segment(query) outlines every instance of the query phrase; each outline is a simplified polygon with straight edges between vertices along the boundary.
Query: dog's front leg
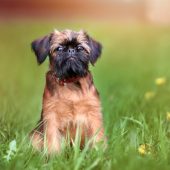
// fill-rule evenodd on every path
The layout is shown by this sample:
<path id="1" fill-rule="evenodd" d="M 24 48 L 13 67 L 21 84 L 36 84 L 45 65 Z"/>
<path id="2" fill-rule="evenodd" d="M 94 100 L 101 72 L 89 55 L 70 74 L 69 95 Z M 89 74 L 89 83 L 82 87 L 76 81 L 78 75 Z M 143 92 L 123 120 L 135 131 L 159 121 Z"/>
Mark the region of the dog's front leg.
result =
<path id="1" fill-rule="evenodd" d="M 104 134 L 104 131 L 102 119 L 100 116 L 90 116 L 89 123 L 90 121 L 90 137 L 92 137 L 92 146 L 95 146 L 96 143 L 101 142 L 105 145 L 103 145 L 105 149 L 107 146 L 107 140 Z"/>
<path id="2" fill-rule="evenodd" d="M 104 130 L 102 126 L 102 123 L 98 120 L 94 120 L 93 124 L 91 124 L 92 137 L 94 137 L 94 139 L 95 143 L 100 141 L 104 140 Z"/>
<path id="3" fill-rule="evenodd" d="M 52 112 L 47 114 L 45 114 L 44 118 L 45 122 L 44 124 L 45 128 L 44 126 L 45 132 L 44 131 L 45 135 L 45 139 L 44 141 L 46 145 L 44 146 L 47 146 L 48 152 L 49 154 L 58 153 L 60 152 L 61 139 L 61 135 L 59 131 L 57 122 L 56 117 L 56 113 Z"/>

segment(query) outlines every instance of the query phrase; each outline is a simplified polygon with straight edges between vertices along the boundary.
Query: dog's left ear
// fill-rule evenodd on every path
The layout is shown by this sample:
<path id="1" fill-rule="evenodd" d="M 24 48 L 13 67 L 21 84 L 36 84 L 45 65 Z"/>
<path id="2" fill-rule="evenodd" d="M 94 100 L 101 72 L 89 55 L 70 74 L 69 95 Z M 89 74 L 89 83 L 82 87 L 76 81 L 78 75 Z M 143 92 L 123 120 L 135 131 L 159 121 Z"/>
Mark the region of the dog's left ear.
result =
<path id="1" fill-rule="evenodd" d="M 50 39 L 51 35 L 48 35 L 44 37 L 33 41 L 31 44 L 32 49 L 34 52 L 37 58 L 38 65 L 39 64 L 40 64 L 44 62 L 49 53 L 50 47 Z"/>
<path id="2" fill-rule="evenodd" d="M 91 49 L 90 56 L 90 61 L 92 65 L 94 65 L 99 57 L 100 57 L 102 50 L 102 45 L 98 42 L 92 38 L 90 37 L 88 37 L 89 41 L 89 45 Z"/>

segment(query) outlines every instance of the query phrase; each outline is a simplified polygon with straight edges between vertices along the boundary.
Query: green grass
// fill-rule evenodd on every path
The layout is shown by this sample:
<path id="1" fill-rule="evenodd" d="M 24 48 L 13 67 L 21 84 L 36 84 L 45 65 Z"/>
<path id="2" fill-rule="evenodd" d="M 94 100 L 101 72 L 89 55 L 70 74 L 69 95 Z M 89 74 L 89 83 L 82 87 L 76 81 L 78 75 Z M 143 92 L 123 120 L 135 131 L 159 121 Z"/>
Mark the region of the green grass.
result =
<path id="1" fill-rule="evenodd" d="M 170 28 L 138 25 L 129 26 L 123 25 L 104 25 L 96 23 L 57 23 L 49 22 L 45 23 L 29 22 L 26 23 L 15 22 L 6 24 L 0 26 L 0 128 L 0 169 L 25 169 L 29 170 L 44 169 L 52 170 L 55 169 L 89 169 L 114 169 L 118 170 L 127 169 L 170 169 L 170 123 L 166 118 L 166 112 L 170 111 Z M 105 152 L 100 147 L 81 151 L 75 146 L 74 148 L 65 148 L 61 154 L 49 159 L 45 156 L 44 152 L 39 153 L 32 148 L 28 139 L 28 134 L 35 126 L 40 116 L 42 95 L 45 81 L 44 76 L 48 66 L 48 60 L 41 66 L 37 66 L 36 59 L 30 49 L 30 42 L 35 39 L 51 31 L 55 27 L 60 29 L 67 28 L 78 30 L 82 27 L 103 44 L 103 55 L 96 65 L 96 67 L 91 67 L 94 77 L 94 81 L 100 93 L 103 108 L 105 131 L 108 138 L 108 146 Z M 150 152 L 145 155 L 141 156 L 138 151 L 139 144 L 146 144 L 150 146 Z M 158 87 L 155 83 L 155 79 L 162 76 L 166 77 L 167 81 L 164 85 Z M 144 94 L 148 91 L 152 91 L 157 95 L 149 100 L 145 99 Z M 6 157 L 9 153 L 9 148 L 11 152 L 9 162 Z M 9 147 L 10 142 L 12 146 Z"/>

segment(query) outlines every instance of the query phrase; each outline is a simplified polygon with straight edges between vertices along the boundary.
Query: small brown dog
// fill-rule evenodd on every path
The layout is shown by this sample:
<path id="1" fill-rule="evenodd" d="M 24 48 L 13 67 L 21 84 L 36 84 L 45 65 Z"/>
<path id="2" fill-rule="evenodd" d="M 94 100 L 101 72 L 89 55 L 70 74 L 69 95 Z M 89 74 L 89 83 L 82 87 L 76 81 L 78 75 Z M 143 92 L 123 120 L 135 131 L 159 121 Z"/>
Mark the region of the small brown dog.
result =
<path id="1" fill-rule="evenodd" d="M 61 32 L 55 30 L 53 33 L 32 42 L 32 48 L 37 58 L 38 63 L 41 64 L 49 55 L 50 69 L 46 75 L 46 83 L 43 96 L 43 103 L 41 117 L 38 125 L 31 133 L 31 137 L 33 146 L 38 149 L 43 148 L 45 141 L 47 145 L 48 153 L 52 153 L 59 152 L 61 148 L 61 140 L 69 131 L 71 143 L 74 141 L 77 128 L 80 128 L 81 146 L 82 148 L 85 143 L 85 138 L 89 139 L 96 135 L 93 141 L 93 144 L 99 141 L 104 141 L 104 136 L 103 121 L 100 102 L 99 95 L 94 85 L 92 76 L 88 68 L 90 63 L 94 65 L 101 53 L 101 45 L 90 37 L 83 31 L 76 32 L 69 30 L 65 30 Z"/>

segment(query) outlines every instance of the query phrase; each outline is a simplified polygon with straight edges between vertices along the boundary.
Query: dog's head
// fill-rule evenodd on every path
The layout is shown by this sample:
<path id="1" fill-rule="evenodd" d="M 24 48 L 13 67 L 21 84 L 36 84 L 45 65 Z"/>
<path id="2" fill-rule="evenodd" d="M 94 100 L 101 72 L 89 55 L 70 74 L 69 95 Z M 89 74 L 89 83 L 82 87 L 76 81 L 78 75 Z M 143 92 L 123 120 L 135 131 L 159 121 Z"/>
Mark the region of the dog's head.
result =
<path id="1" fill-rule="evenodd" d="M 68 78 L 77 76 L 82 77 L 86 75 L 88 71 L 88 66 L 90 62 L 93 66 L 97 60 L 100 56 L 102 47 L 100 43 L 92 39 L 86 32 L 82 31 L 77 32 L 69 30 L 65 30 L 61 32 L 60 32 L 56 30 L 52 33 L 44 37 L 39 39 L 32 42 L 32 48 L 37 58 L 38 63 L 40 64 L 44 62 L 47 56 L 49 56 L 50 62 L 50 66 L 51 70 L 57 73 L 57 76 L 61 79 L 66 79 Z"/>

